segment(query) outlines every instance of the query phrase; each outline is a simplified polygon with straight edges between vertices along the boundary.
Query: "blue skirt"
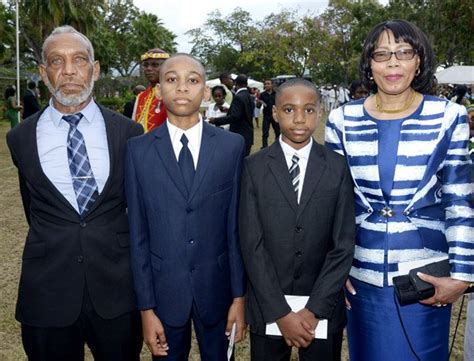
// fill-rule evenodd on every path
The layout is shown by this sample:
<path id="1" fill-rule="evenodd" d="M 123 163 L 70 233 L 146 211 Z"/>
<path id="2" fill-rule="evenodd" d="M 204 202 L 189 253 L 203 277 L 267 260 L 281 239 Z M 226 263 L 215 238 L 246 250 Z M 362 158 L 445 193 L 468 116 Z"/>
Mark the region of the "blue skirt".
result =
<path id="1" fill-rule="evenodd" d="M 449 331 L 451 311 L 451 305 L 440 307 L 427 306 L 417 303 L 412 305 L 402 306 L 395 302 L 394 288 L 386 286 L 381 288 L 350 278 L 357 293 L 355 296 L 346 293 L 351 304 L 351 308 L 348 312 L 348 322 L 347 329 L 349 345 L 350 361 L 414 361 L 418 360 L 409 347 L 410 342 L 419 359 L 423 361 L 443 361 L 448 360 Z M 400 311 L 401 321 L 397 312 L 397 304 Z M 401 320 L 406 331 L 406 336 L 403 330 Z"/>

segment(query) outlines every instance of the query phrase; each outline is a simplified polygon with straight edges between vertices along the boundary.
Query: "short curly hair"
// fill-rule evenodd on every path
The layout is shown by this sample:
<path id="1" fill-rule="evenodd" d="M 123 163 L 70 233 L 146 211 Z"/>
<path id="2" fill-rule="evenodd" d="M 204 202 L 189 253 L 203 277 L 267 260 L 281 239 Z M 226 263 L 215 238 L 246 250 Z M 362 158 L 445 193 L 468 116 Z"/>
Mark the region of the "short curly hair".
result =
<path id="1" fill-rule="evenodd" d="M 359 68 L 360 78 L 365 87 L 372 92 L 377 92 L 378 88 L 372 77 L 371 64 L 373 52 L 382 33 L 388 31 L 392 32 L 396 42 L 404 41 L 409 44 L 415 49 L 420 60 L 419 73 L 413 80 L 411 86 L 415 90 L 424 94 L 429 93 L 433 85 L 435 69 L 435 58 L 433 50 L 425 34 L 416 25 L 404 20 L 390 20 L 378 24 L 370 31 L 363 46 Z"/>

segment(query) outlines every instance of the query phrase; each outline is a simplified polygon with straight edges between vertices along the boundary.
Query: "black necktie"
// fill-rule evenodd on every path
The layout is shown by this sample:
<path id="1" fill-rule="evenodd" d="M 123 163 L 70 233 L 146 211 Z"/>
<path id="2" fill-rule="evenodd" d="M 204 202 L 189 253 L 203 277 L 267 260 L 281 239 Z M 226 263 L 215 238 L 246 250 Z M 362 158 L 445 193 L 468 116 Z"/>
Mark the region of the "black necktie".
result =
<path id="1" fill-rule="evenodd" d="M 180 140 L 183 146 L 179 154 L 178 162 L 188 193 L 190 192 L 194 177 L 195 171 L 192 155 L 188 147 L 188 140 L 184 133 Z"/>

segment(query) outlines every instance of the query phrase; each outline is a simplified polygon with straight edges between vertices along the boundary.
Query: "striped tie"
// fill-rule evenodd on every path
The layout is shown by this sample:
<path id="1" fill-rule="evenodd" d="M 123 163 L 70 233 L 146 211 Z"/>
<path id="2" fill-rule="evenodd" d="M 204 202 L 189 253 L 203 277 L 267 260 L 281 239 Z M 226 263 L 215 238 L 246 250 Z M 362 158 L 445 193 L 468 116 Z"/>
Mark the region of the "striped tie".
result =
<path id="1" fill-rule="evenodd" d="M 82 134 L 77 128 L 78 125 L 83 116 L 80 112 L 75 114 L 61 117 L 70 125 L 67 141 L 67 151 L 70 171 L 76 196 L 79 212 L 82 215 L 87 212 L 98 197 L 98 187 L 91 168 L 84 139 Z"/>
<path id="2" fill-rule="evenodd" d="M 298 200 L 299 181 L 300 175 L 300 168 L 298 164 L 299 160 L 299 156 L 295 153 L 292 158 L 292 164 L 289 170 L 290 175 L 292 180 L 292 184 Z"/>

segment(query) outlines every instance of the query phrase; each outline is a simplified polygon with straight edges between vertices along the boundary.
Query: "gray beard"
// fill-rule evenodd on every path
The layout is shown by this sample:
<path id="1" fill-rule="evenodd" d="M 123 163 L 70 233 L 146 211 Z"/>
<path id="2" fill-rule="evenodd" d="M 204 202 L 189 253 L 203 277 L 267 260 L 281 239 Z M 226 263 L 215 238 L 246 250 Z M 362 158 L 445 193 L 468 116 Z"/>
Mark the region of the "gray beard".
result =
<path id="1" fill-rule="evenodd" d="M 60 89 L 55 89 L 48 80 L 47 86 L 53 97 L 61 104 L 65 106 L 77 106 L 84 102 L 89 98 L 92 93 L 94 85 L 94 81 L 92 78 L 90 84 L 82 91 L 76 95 L 66 95 L 62 93 Z"/>

